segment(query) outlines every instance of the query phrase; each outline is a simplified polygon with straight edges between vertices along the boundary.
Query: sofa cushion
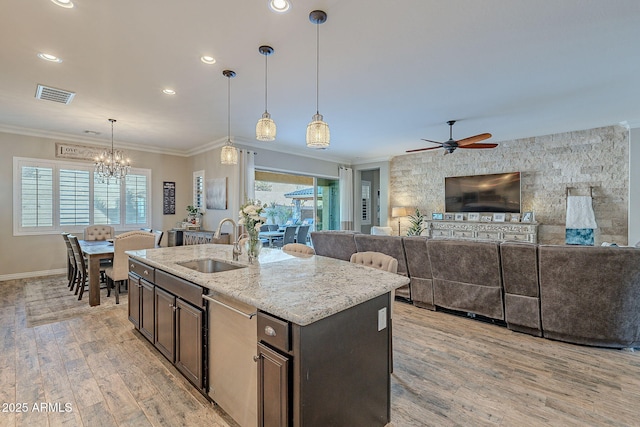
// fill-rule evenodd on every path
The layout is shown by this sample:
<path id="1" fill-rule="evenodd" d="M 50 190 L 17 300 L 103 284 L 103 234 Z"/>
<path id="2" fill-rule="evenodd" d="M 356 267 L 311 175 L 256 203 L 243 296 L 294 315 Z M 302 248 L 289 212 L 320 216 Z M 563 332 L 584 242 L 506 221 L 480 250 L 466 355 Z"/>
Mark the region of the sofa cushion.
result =
<path id="1" fill-rule="evenodd" d="M 398 236 L 385 236 L 361 234 L 354 235 L 357 252 L 379 252 L 394 257 L 398 262 L 398 268 L 397 273 L 407 276 L 407 266 L 402 238 Z"/>
<path id="2" fill-rule="evenodd" d="M 431 266 L 427 251 L 428 238 L 424 237 L 415 236 L 413 237 L 402 237 L 407 265 L 407 270 L 411 280 L 411 298 L 414 305 L 425 308 L 434 309 L 433 300 L 433 291 Z"/>
<path id="3" fill-rule="evenodd" d="M 312 245 L 317 255 L 330 257 L 347 261 L 350 261 L 351 255 L 357 251 L 353 232 L 329 231 L 316 231 L 311 233 L 311 239 Z"/>
<path id="4" fill-rule="evenodd" d="M 502 267 L 503 281 L 505 292 L 512 294 L 534 297 L 539 297 L 537 245 L 528 243 L 505 242 L 500 245 Z"/>

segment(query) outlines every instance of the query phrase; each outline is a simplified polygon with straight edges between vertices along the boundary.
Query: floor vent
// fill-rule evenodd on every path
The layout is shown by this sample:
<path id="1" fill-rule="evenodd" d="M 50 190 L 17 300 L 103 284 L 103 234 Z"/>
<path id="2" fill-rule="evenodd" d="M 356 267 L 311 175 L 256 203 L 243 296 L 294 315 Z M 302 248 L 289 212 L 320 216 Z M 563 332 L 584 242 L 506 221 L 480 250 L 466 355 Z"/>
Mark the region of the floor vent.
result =
<path id="1" fill-rule="evenodd" d="M 69 104 L 73 99 L 76 93 L 60 89 L 49 87 L 38 84 L 36 94 L 36 99 L 47 100 L 51 101 L 65 104 Z"/>

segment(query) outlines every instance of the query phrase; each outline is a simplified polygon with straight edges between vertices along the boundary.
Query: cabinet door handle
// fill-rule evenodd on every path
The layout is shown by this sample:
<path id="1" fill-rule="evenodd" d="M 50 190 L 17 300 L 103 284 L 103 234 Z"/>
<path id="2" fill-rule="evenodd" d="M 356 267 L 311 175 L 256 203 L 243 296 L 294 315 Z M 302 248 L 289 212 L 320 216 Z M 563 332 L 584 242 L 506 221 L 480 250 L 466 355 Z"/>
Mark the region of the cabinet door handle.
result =
<path id="1" fill-rule="evenodd" d="M 274 337 L 277 335 L 275 330 L 274 328 L 270 326 L 266 326 L 265 329 L 265 333 L 267 336 L 271 336 Z"/>
<path id="2" fill-rule="evenodd" d="M 131 264 L 130 267 L 130 269 L 134 269 L 135 268 L 134 264 Z"/>
<path id="3" fill-rule="evenodd" d="M 255 356 L 254 354 L 253 358 L 254 362 L 257 362 L 255 363 L 259 362 L 260 358 L 260 356 Z"/>
<path id="4" fill-rule="evenodd" d="M 242 311 L 228 305 L 224 303 L 206 295 L 203 295 L 202 298 L 222 306 L 249 319 L 257 315 L 257 312 L 251 313 L 245 313 Z"/>
<path id="5" fill-rule="evenodd" d="M 147 270 L 144 270 L 143 274 L 147 275 L 148 277 L 149 274 Z"/>

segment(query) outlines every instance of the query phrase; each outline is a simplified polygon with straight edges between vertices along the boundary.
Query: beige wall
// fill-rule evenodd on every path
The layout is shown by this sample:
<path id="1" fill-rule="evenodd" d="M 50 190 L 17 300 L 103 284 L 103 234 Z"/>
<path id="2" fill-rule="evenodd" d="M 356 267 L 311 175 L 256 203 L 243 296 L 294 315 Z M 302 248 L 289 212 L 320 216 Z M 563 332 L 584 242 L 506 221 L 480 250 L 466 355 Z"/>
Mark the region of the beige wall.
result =
<path id="1" fill-rule="evenodd" d="M 620 126 L 608 127 L 501 142 L 497 148 L 490 150 L 457 150 L 452 155 L 443 156 L 442 149 L 396 157 L 391 160 L 390 187 L 391 206 L 416 206 L 430 217 L 430 212 L 444 212 L 444 177 L 521 171 L 522 211 L 535 211 L 536 220 L 542 224 L 539 230 L 539 243 L 563 244 L 566 212 L 566 187 L 575 187 L 573 195 L 585 195 L 589 193 L 589 186 L 593 186 L 593 206 L 599 227 L 596 231 L 596 246 L 604 241 L 627 244 L 628 238 L 629 186 L 629 130 Z"/>
<path id="2" fill-rule="evenodd" d="M 0 204 L 0 279 L 17 278 L 62 271 L 66 268 L 65 248 L 63 240 L 58 233 L 47 235 L 25 236 L 13 236 L 13 157 L 24 157 L 46 159 L 55 159 L 55 142 L 67 142 L 60 139 L 50 139 L 41 137 L 20 135 L 0 132 L 0 192 L 3 203 Z M 186 216 L 186 205 L 191 203 L 191 176 L 189 158 L 129 150 L 125 150 L 131 158 L 133 166 L 152 170 L 152 228 L 167 230 Z M 162 191 L 163 181 L 176 181 L 176 215 L 162 215 Z M 163 237 L 163 244 L 166 245 L 166 237 Z M 85 145 L 97 145 L 91 143 Z"/>

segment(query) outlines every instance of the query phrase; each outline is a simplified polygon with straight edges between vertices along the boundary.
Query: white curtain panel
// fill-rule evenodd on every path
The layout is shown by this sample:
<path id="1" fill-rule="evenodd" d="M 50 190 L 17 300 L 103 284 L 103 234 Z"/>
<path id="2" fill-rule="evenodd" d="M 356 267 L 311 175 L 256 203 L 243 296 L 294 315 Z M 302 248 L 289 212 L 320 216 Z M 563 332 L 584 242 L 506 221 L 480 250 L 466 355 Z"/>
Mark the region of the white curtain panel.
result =
<path id="1" fill-rule="evenodd" d="M 342 230 L 353 230 L 354 228 L 353 190 L 353 171 L 351 168 L 341 167 L 339 169 L 339 181 L 340 203 L 340 222 Z"/>
<path id="2" fill-rule="evenodd" d="M 240 206 L 244 204 L 247 200 L 253 200 L 255 197 L 255 154 L 253 151 L 239 150 L 238 165 L 238 198 L 237 196 L 238 203 L 234 211 L 234 216 L 240 211 Z"/>

